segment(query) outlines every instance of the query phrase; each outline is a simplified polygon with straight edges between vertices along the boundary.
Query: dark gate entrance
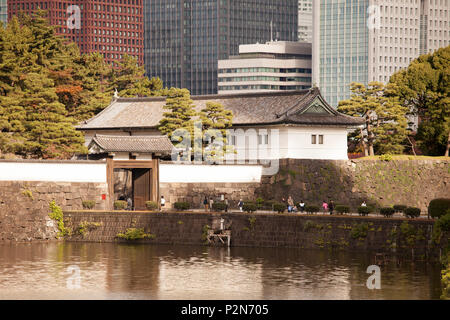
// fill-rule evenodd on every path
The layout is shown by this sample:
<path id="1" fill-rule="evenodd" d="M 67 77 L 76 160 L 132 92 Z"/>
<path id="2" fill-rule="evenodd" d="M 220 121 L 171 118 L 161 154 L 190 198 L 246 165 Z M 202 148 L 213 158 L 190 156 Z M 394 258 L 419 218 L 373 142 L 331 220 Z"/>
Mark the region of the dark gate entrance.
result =
<path id="1" fill-rule="evenodd" d="M 116 161 L 111 158 L 107 158 L 107 180 L 108 184 L 109 204 L 110 211 L 114 208 L 114 169 L 127 169 L 132 171 L 133 201 L 133 206 L 135 210 L 146 210 L 146 201 L 152 201 L 160 204 L 159 191 L 159 160 L 158 158 L 151 160 L 118 160 Z"/>
<path id="2" fill-rule="evenodd" d="M 133 203 L 135 210 L 146 210 L 146 201 L 151 201 L 151 169 L 132 169 L 133 191 Z"/>

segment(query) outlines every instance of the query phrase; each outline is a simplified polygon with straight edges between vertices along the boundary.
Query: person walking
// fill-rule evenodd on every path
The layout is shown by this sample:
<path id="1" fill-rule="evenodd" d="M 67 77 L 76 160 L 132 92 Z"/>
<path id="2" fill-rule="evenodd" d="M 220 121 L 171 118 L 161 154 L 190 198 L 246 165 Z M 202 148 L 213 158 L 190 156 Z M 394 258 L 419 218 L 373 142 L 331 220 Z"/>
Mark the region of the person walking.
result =
<path id="1" fill-rule="evenodd" d="M 161 206 L 160 210 L 161 212 L 164 207 L 165 205 L 165 200 L 164 196 L 161 196 L 161 201 L 160 199 Z"/>
<path id="2" fill-rule="evenodd" d="M 229 202 L 228 203 L 228 199 L 226 196 L 224 201 L 225 207 L 225 212 L 228 212 Z"/>
<path id="3" fill-rule="evenodd" d="M 328 211 L 329 207 L 327 202 L 325 201 L 323 201 L 322 208 L 323 208 L 323 212 L 326 213 Z"/>
<path id="4" fill-rule="evenodd" d="M 128 210 L 132 211 L 133 209 L 133 202 L 131 198 L 132 197 L 128 197 L 127 202 L 127 210 Z"/>
<path id="5" fill-rule="evenodd" d="M 206 196 L 205 197 L 203 203 L 205 208 L 205 212 L 208 212 L 208 200 Z"/>
<path id="6" fill-rule="evenodd" d="M 299 207 L 299 209 L 301 213 L 303 213 L 305 209 L 305 204 L 303 200 L 302 199 L 300 203 L 299 204 L 300 209 Z"/>
<path id="7" fill-rule="evenodd" d="M 238 204 L 238 206 L 240 210 L 240 212 L 243 212 L 243 206 L 244 204 L 242 199 L 241 198 Z"/>
<path id="8" fill-rule="evenodd" d="M 329 205 L 330 216 L 331 214 L 332 216 L 335 206 L 333 201 L 331 201 Z"/>
<path id="9" fill-rule="evenodd" d="M 288 198 L 287 204 L 288 202 L 288 212 L 291 213 L 292 213 L 294 206 L 294 201 L 290 195 Z"/>
<path id="10" fill-rule="evenodd" d="M 213 209 L 214 200 L 211 198 L 209 200 L 209 208 L 211 212 Z"/>

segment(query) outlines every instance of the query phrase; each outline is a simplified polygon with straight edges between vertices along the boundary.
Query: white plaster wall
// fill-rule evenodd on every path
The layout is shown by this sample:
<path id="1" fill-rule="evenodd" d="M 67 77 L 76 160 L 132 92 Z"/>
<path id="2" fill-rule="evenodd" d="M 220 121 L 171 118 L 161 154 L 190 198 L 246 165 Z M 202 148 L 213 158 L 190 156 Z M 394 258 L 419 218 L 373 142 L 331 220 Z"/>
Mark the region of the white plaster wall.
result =
<path id="1" fill-rule="evenodd" d="M 345 128 L 331 128 L 309 127 L 300 128 L 296 127 L 289 127 L 281 133 L 281 139 L 286 139 L 288 142 L 288 150 L 282 150 L 283 155 L 288 154 L 283 158 L 300 159 L 310 159 L 333 160 L 348 160 L 347 129 Z M 324 144 L 322 145 L 318 144 L 318 135 L 324 135 Z M 317 135 L 317 144 L 311 144 L 311 135 Z"/>
<path id="2" fill-rule="evenodd" d="M 239 153 L 227 155 L 226 159 L 233 159 L 240 160 L 245 154 L 245 159 L 252 159 L 250 155 L 259 154 L 259 159 L 310 159 L 333 160 L 348 160 L 348 155 L 347 138 L 348 132 L 346 128 L 303 127 L 275 126 L 263 130 L 259 129 L 246 129 L 240 133 L 244 132 L 247 137 L 245 141 L 245 145 L 239 143 L 234 149 Z M 265 133 L 269 134 L 269 145 L 263 146 L 257 144 L 256 134 L 263 134 Z M 324 145 L 315 144 L 311 144 L 311 135 L 317 135 L 317 141 L 319 135 L 324 135 Z M 264 147 L 268 148 L 266 152 L 262 153 L 260 149 Z M 251 132 L 253 132 L 254 138 L 249 138 Z M 261 154 L 266 154 L 269 156 L 261 156 Z"/>
<path id="3" fill-rule="evenodd" d="M 152 154 L 147 154 L 143 153 L 145 154 L 137 154 L 136 159 L 137 160 L 152 160 Z"/>
<path id="4" fill-rule="evenodd" d="M 113 155 L 114 160 L 129 160 L 130 158 L 129 153 L 127 152 L 114 152 L 114 157 Z"/>
<path id="5" fill-rule="evenodd" d="M 26 181 L 59 182 L 81 182 L 106 183 L 106 163 L 60 163 L 20 162 L 0 162 L 0 181 Z"/>
<path id="6" fill-rule="evenodd" d="M 256 183 L 261 181 L 262 171 L 262 166 L 254 165 L 196 165 L 160 164 L 160 182 L 163 183 L 239 183 Z"/>

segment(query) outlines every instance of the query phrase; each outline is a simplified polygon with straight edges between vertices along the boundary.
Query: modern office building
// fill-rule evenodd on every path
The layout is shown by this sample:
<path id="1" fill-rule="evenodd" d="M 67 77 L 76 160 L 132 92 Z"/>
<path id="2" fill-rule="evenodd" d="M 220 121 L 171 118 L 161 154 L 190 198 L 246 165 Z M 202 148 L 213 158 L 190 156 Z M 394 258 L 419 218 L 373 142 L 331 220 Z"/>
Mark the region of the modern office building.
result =
<path id="1" fill-rule="evenodd" d="M 193 95 L 214 94 L 218 92 L 217 82 L 218 59 L 226 59 L 232 55 L 238 55 L 240 44 L 264 43 L 271 40 L 297 41 L 298 17 L 298 0 L 145 0 L 144 7 L 145 41 L 145 61 L 147 76 L 159 76 L 167 87 L 179 87 L 188 88 Z"/>
<path id="2" fill-rule="evenodd" d="M 7 10 L 8 0 L 0 0 L 0 21 L 3 22 L 4 26 L 7 22 L 8 18 L 8 12 Z"/>
<path id="3" fill-rule="evenodd" d="M 144 49 L 143 36 L 143 0 L 46 0 L 8 0 L 8 15 L 9 19 L 21 12 L 31 14 L 40 8 L 48 12 L 48 18 L 51 25 L 55 25 L 57 34 L 61 35 L 77 43 L 82 53 L 99 52 L 103 54 L 107 62 L 113 64 L 125 54 L 136 57 L 141 65 L 143 62 L 143 53 Z"/>
<path id="4" fill-rule="evenodd" d="M 218 65 L 218 93 L 223 94 L 261 92 L 272 92 L 288 90 L 300 90 L 310 88 L 312 84 L 311 78 L 312 74 L 312 58 L 311 53 L 312 49 L 310 43 L 275 41 L 262 44 L 243 45 L 239 46 L 239 55 L 231 57 L 225 60 L 219 60 Z"/>
<path id="5" fill-rule="evenodd" d="M 302 42 L 312 42 L 313 34 L 312 26 L 313 20 L 313 14 L 312 10 L 313 6 L 313 0 L 298 0 L 298 40 Z"/>
<path id="6" fill-rule="evenodd" d="M 339 101 L 350 97 L 349 83 L 356 82 L 367 84 L 372 81 L 388 82 L 391 75 L 397 71 L 408 66 L 412 60 L 424 53 L 430 53 L 441 47 L 445 47 L 450 44 L 449 21 L 450 23 L 450 0 L 404 0 L 400 1 L 382 0 L 348 0 L 344 1 L 328 0 L 315 0 L 314 7 L 314 25 L 318 30 L 314 31 L 313 67 L 318 73 L 313 76 L 314 82 L 319 85 L 325 98 L 332 105 L 336 107 Z"/>

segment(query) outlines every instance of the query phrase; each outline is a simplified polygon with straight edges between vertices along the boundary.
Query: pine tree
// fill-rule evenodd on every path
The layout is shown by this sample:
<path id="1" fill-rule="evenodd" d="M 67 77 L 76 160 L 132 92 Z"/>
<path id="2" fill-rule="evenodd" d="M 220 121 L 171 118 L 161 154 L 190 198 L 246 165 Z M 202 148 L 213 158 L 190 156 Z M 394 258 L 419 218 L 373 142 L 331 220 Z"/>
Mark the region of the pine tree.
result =
<path id="1" fill-rule="evenodd" d="M 204 154 L 209 161 L 222 160 L 225 153 L 232 151 L 227 144 L 227 129 L 232 127 L 233 114 L 231 110 L 226 110 L 222 104 L 214 102 L 207 102 L 205 108 L 199 113 L 199 117 L 202 123 L 203 139 L 203 146 Z M 206 137 L 211 142 L 204 141 Z M 214 131 L 220 133 L 219 137 Z"/>
<path id="2" fill-rule="evenodd" d="M 98 53 L 92 53 L 90 54 L 84 54 L 74 59 L 75 69 L 73 74 L 73 78 L 77 86 L 81 86 L 82 90 L 75 96 L 78 100 L 78 103 L 71 109 L 66 103 L 66 108 L 69 112 L 69 116 L 73 116 L 76 120 L 86 120 L 91 118 L 108 106 L 112 99 L 113 93 L 110 88 L 109 79 L 111 68 L 108 64 L 106 64 L 102 55 Z M 71 91 L 68 96 L 71 97 Z"/>
<path id="3" fill-rule="evenodd" d="M 159 129 L 161 133 L 167 135 L 170 139 L 173 133 L 178 129 L 186 129 L 192 138 L 194 132 L 193 123 L 193 118 L 196 114 L 193 102 L 190 98 L 190 92 L 186 89 L 181 89 L 171 88 L 168 92 L 164 109 L 169 111 L 163 113 L 163 117 L 160 122 Z"/>
<path id="4" fill-rule="evenodd" d="M 44 73 L 29 73 L 25 82 L 26 93 L 21 99 L 21 104 L 25 110 L 26 116 L 24 123 L 25 130 L 22 135 L 25 141 L 22 146 L 16 145 L 14 151 L 26 157 L 66 159 L 71 157 L 74 153 L 86 153 L 87 151 L 84 145 L 84 139 L 81 133 L 74 129 L 75 120 L 67 116 L 67 112 L 64 105 L 60 103 L 51 79 Z"/>
<path id="5" fill-rule="evenodd" d="M 438 50 L 432 54 L 423 55 L 412 61 L 409 67 L 394 74 L 390 79 L 390 83 L 395 89 L 393 94 L 399 97 L 402 104 L 407 107 L 411 114 L 419 117 L 420 121 L 416 139 L 421 150 L 427 154 L 436 156 L 441 155 L 449 156 L 450 142 L 450 46 Z"/>
<path id="6" fill-rule="evenodd" d="M 6 27 L 0 27 L 0 151 L 5 152 L 15 152 L 25 157 L 52 157 L 56 158 L 70 157 L 72 152 L 87 152 L 82 145 L 82 135 L 74 130 L 73 125 L 92 117 L 105 108 L 112 100 L 115 88 L 119 89 L 119 94 L 124 97 L 147 96 L 168 94 L 169 90 L 162 87 L 162 81 L 157 78 L 148 79 L 144 74 L 144 69 L 137 65 L 136 59 L 125 55 L 118 68 L 113 69 L 105 63 L 103 56 L 97 53 L 85 55 L 81 55 L 76 44 L 70 43 L 55 34 L 55 27 L 49 26 L 44 11 L 38 11 L 31 16 L 21 14 L 11 19 Z"/>
<path id="7" fill-rule="evenodd" d="M 362 116 L 365 120 L 365 125 L 358 138 L 363 145 L 367 155 L 373 156 L 375 153 L 382 154 L 388 153 L 397 154 L 401 154 L 404 149 L 404 142 L 407 137 L 407 117 L 406 119 L 407 108 L 401 105 L 398 98 L 394 96 L 387 97 L 387 92 L 392 89 L 378 82 L 371 82 L 367 87 L 362 84 L 356 83 L 351 84 L 352 95 L 350 99 L 339 102 L 338 111 L 353 116 Z"/>
<path id="8" fill-rule="evenodd" d="M 148 79 L 145 75 L 144 77 L 145 70 L 143 66 L 139 66 L 136 58 L 125 54 L 120 62 L 118 68 L 112 70 L 111 79 L 111 85 L 113 90 L 117 89 L 120 97 L 135 97 L 156 96 L 160 96 L 163 88 L 162 81 L 158 78 Z"/>
<path id="9" fill-rule="evenodd" d="M 64 71 L 65 65 L 70 60 L 60 39 L 54 36 L 53 29 L 47 26 L 46 21 L 38 15 L 36 20 L 26 16 L 20 21 L 15 17 L 1 33 L 0 54 L 0 86 L 1 90 L 0 101 L 1 108 L 0 112 L 1 132 L 2 130 L 1 147 L 3 152 L 13 152 L 24 157 L 41 158 L 67 158 L 76 152 L 86 153 L 83 136 L 80 132 L 75 131 L 73 119 L 67 116 L 67 112 L 64 105 L 59 102 L 52 76 L 56 73 Z"/>

